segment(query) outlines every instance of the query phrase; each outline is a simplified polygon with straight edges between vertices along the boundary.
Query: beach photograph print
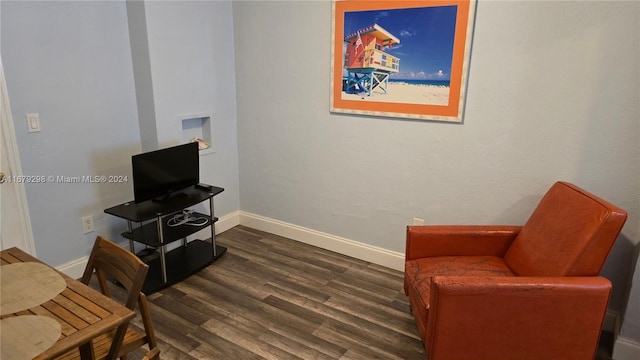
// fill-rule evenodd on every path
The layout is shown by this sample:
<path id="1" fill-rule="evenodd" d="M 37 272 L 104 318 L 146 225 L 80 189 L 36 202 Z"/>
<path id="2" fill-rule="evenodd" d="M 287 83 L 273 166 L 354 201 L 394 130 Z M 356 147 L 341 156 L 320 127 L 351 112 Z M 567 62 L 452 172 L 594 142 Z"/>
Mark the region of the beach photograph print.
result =
<path id="1" fill-rule="evenodd" d="M 369 115 L 399 117 L 439 121 L 462 122 L 468 65 L 475 1 L 446 1 L 335 1 L 333 5 L 331 111 Z"/>

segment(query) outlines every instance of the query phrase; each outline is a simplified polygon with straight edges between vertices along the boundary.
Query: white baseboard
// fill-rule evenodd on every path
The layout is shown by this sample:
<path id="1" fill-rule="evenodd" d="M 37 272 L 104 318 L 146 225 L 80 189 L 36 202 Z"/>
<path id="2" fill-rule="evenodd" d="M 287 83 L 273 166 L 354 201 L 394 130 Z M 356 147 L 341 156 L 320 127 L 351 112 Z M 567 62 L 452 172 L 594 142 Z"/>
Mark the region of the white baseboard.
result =
<path id="1" fill-rule="evenodd" d="M 56 267 L 57 270 L 64 273 L 69 276 L 75 279 L 79 279 L 82 277 L 85 268 L 88 261 L 88 256 L 83 256 L 85 257 L 80 258 Z"/>
<path id="2" fill-rule="evenodd" d="M 236 211 L 219 218 L 215 225 L 216 233 L 221 233 L 240 224 L 252 228 L 295 240 L 362 260 L 401 271 L 404 271 L 404 254 L 369 245 L 285 222 L 242 211 Z M 57 267 L 58 270 L 73 278 L 81 278 L 88 259 L 88 255 Z M 122 245 L 128 248 L 128 243 Z"/>
<path id="3" fill-rule="evenodd" d="M 240 224 L 252 228 L 285 237 L 328 250 L 397 270 L 404 271 L 404 253 L 396 252 L 325 233 L 311 229 L 288 223 L 254 214 L 246 212 L 240 211 Z"/>
<path id="4" fill-rule="evenodd" d="M 640 359 L 640 343 L 634 341 L 626 338 L 622 336 L 618 336 L 615 342 L 612 357 L 615 360 L 633 360 Z"/>
<path id="5" fill-rule="evenodd" d="M 215 225 L 216 234 L 218 234 L 228 230 L 240 224 L 240 211 L 236 211 L 225 215 L 218 220 Z"/>
<path id="6" fill-rule="evenodd" d="M 85 268 L 88 261 L 88 255 L 56 267 L 56 269 L 75 279 L 78 279 L 82 277 Z M 221 233 L 234 227 L 239 225 L 239 211 L 235 211 L 220 218 L 215 224 L 215 228 L 216 234 Z M 120 243 L 122 246 L 129 249 L 128 241 Z M 209 232 L 208 234 L 202 236 L 210 237 Z"/>

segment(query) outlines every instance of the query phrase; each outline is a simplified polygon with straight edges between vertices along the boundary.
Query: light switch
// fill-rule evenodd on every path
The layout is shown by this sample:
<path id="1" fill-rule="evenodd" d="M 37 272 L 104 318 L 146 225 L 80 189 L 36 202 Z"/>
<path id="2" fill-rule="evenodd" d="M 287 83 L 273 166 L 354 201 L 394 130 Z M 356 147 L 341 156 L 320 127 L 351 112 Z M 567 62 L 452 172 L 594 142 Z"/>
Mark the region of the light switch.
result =
<path id="1" fill-rule="evenodd" d="M 37 132 L 41 131 L 39 119 L 39 114 L 37 113 L 30 113 L 26 115 L 27 120 L 28 132 Z"/>

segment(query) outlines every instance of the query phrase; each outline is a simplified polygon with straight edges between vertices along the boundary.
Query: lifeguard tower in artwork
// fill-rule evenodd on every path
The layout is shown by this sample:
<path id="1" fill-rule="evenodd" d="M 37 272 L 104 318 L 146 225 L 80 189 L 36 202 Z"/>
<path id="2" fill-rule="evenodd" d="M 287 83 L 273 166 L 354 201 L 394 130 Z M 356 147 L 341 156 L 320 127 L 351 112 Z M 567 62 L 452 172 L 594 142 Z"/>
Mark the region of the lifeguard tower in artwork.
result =
<path id="1" fill-rule="evenodd" d="M 390 49 L 393 45 L 401 43 L 399 39 L 377 24 L 373 24 L 345 37 L 344 40 L 347 44 L 345 53 L 344 66 L 347 71 L 347 77 L 343 85 L 344 91 L 348 93 L 366 93 L 369 97 L 374 89 L 379 87 L 386 94 L 390 72 L 397 73 L 399 70 L 399 61 L 400 59 L 384 52 L 385 47 Z"/>

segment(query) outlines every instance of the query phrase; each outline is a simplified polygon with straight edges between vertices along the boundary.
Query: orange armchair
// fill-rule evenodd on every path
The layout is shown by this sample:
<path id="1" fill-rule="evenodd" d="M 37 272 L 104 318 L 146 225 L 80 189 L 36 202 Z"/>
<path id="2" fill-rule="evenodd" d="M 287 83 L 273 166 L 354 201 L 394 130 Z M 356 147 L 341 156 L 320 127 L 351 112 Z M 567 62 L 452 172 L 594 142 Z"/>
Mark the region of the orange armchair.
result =
<path id="1" fill-rule="evenodd" d="M 598 275 L 605 260 L 627 217 L 625 211 L 569 183 L 557 182 L 548 191 L 524 226 L 411 226 L 407 227 L 404 291 L 408 295 L 412 311 L 429 360 L 480 359 L 594 359 L 611 289 L 611 282 Z"/>

